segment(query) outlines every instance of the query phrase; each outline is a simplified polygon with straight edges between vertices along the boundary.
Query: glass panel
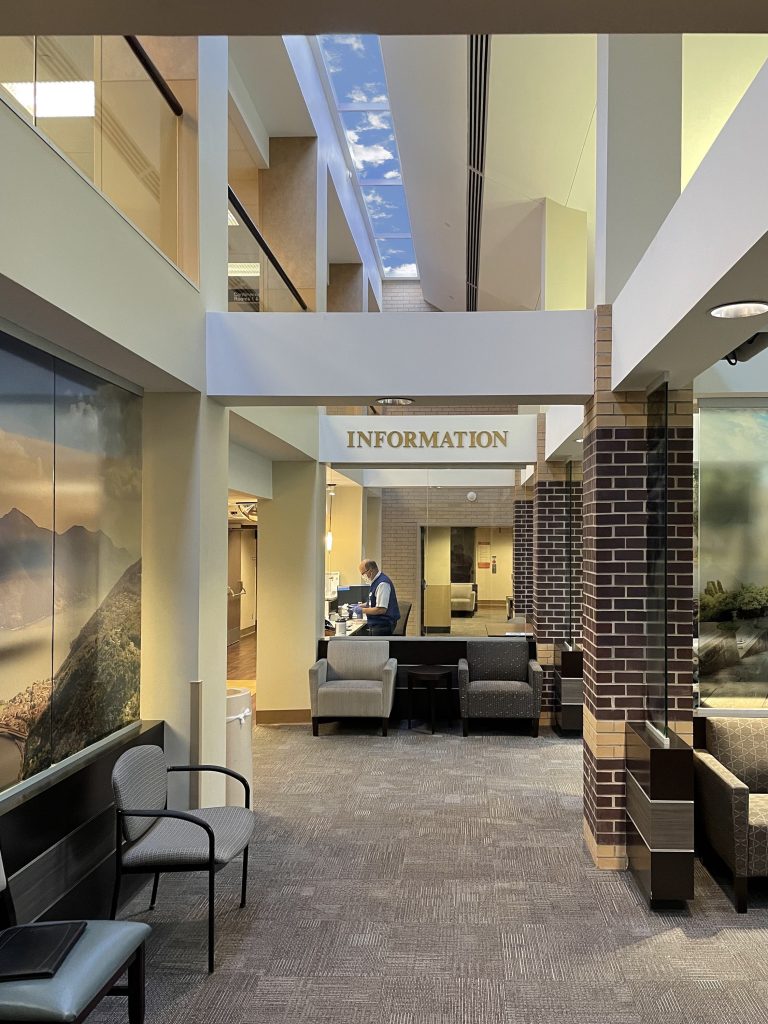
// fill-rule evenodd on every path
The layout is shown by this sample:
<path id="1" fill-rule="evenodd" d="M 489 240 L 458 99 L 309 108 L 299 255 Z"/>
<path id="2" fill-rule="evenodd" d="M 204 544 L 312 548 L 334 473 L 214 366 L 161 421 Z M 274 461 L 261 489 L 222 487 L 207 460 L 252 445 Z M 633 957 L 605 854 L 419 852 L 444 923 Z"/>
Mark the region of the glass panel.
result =
<path id="1" fill-rule="evenodd" d="M 364 184 L 373 183 L 401 183 L 399 156 L 392 125 L 391 114 L 387 111 L 366 110 L 368 111 L 345 111 L 340 114 L 350 152 L 360 181 Z"/>
<path id="2" fill-rule="evenodd" d="M 34 93 L 35 123 L 76 166 L 91 180 L 95 179 L 96 164 L 95 159 L 96 95 L 94 51 L 94 36 L 38 36 L 36 46 L 36 77 Z"/>
<path id="3" fill-rule="evenodd" d="M 31 123 L 34 116 L 34 52 L 35 40 L 34 36 L 6 37 L 0 36 L 0 98 Z"/>
<path id="4" fill-rule="evenodd" d="M 418 271 L 412 239 L 408 237 L 390 237 L 386 238 L 377 238 L 377 244 L 386 276 L 398 278 L 414 278 L 418 276 Z"/>
<path id="5" fill-rule="evenodd" d="M 53 709 L 53 755 L 56 762 L 139 717 L 141 536 L 141 399 L 85 372 L 57 361 L 55 412 L 55 509 L 53 654 L 55 670 Z"/>
<path id="6" fill-rule="evenodd" d="M 228 253 L 229 257 L 228 272 L 228 308 L 230 312 L 302 312 L 302 307 L 237 211 L 229 203 L 228 224 Z"/>
<path id="7" fill-rule="evenodd" d="M 54 374 L 52 358 L 4 335 L 0 337 L 0 790 L 51 765 L 51 753 L 53 557 L 54 518 L 53 475 L 54 422 L 53 417 Z"/>
<path id="8" fill-rule="evenodd" d="M 764 541 L 768 533 L 768 466 L 764 457 L 768 446 L 768 410 L 763 408 L 715 408 L 701 403 L 699 414 L 699 492 L 698 525 L 699 629 L 698 649 L 699 679 L 702 706 L 713 708 L 768 708 L 768 550 Z"/>
<path id="9" fill-rule="evenodd" d="M 402 185 L 363 187 L 363 196 L 377 238 L 384 235 L 399 234 L 409 236 L 410 230 L 404 189 Z"/>
<path id="10" fill-rule="evenodd" d="M 377 35 L 345 34 L 319 36 L 322 52 L 336 102 L 340 108 L 349 105 L 388 105 L 387 85 L 379 41 Z"/>
<path id="11" fill-rule="evenodd" d="M 666 735 L 668 722 L 667 627 L 667 561 L 668 539 L 667 508 L 668 464 L 668 386 L 664 384 L 648 396 L 647 555 L 647 628 L 646 713 L 649 721 Z"/>
<path id="12" fill-rule="evenodd" d="M 98 184 L 116 205 L 167 255 L 175 261 L 177 257 L 178 160 L 177 147 L 178 119 L 171 110 L 122 37 L 103 37 L 101 41 L 101 91 L 99 111 L 101 132 Z"/>

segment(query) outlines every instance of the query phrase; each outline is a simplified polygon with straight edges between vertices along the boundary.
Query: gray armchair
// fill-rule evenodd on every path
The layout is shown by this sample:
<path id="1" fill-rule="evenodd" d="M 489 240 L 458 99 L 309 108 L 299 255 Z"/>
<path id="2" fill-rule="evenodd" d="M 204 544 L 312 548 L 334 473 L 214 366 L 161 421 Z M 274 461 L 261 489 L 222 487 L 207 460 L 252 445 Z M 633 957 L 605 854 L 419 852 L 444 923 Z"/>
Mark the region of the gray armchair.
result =
<path id="1" fill-rule="evenodd" d="M 320 722 L 347 717 L 373 717 L 381 720 L 382 735 L 386 737 L 388 721 L 393 706 L 397 661 L 389 656 L 389 643 L 385 640 L 329 639 L 326 658 L 318 660 L 309 670 L 309 676 L 313 735 L 317 736 Z"/>
<path id="2" fill-rule="evenodd" d="M 747 912 L 748 878 L 768 876 L 768 719 L 732 718 L 712 718 L 706 720 L 706 750 L 699 749 L 694 752 L 697 818 L 701 837 L 732 871 L 736 911 Z"/>
<path id="3" fill-rule="evenodd" d="M 467 641 L 467 658 L 458 660 L 458 679 L 463 735 L 469 734 L 469 718 L 521 718 L 530 720 L 531 736 L 537 736 L 541 706 L 543 672 L 538 663 L 530 658 L 527 638 L 492 638 Z"/>

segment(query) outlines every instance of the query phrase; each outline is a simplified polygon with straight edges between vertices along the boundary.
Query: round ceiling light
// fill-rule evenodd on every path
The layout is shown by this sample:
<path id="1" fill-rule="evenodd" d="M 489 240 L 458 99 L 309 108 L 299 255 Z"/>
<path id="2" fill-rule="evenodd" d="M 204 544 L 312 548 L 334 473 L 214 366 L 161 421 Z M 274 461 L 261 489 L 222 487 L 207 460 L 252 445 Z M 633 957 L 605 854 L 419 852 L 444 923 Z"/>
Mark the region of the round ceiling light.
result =
<path id="1" fill-rule="evenodd" d="M 709 310 L 711 316 L 718 318 L 729 319 L 735 319 L 753 317 L 768 313 L 768 302 L 761 300 L 744 300 L 737 302 L 719 305 Z"/>
<path id="2" fill-rule="evenodd" d="M 399 397 L 383 397 L 376 401 L 376 405 L 389 406 L 406 406 L 414 404 L 414 400 L 409 398 Z"/>

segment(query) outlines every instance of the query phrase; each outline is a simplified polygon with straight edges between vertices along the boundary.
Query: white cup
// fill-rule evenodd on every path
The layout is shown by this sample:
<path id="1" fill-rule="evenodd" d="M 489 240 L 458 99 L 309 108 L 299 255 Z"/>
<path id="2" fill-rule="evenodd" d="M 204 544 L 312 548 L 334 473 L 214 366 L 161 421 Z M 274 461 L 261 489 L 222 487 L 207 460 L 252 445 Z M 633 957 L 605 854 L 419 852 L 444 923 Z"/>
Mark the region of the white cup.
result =
<path id="1" fill-rule="evenodd" d="M 346 620 L 340 620 L 335 623 L 336 636 L 346 636 L 346 627 L 347 625 Z"/>

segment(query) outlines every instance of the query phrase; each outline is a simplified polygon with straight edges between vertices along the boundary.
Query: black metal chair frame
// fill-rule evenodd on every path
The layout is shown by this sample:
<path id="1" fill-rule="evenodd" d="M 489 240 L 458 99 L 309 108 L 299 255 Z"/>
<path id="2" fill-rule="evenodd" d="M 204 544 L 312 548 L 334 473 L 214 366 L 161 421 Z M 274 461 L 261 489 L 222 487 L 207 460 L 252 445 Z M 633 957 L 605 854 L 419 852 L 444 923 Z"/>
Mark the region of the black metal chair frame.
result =
<path id="1" fill-rule="evenodd" d="M 190 813 L 165 809 L 161 810 L 121 809 L 116 807 L 115 879 L 110 917 L 114 920 L 117 914 L 122 875 L 152 873 L 145 867 L 124 867 L 123 862 L 123 818 L 130 817 L 172 818 L 187 821 L 203 829 L 208 837 L 208 859 L 205 867 L 196 868 L 186 864 L 169 864 L 154 872 L 153 884 L 149 910 L 155 909 L 160 876 L 164 873 L 207 871 L 209 881 L 208 904 L 208 973 L 214 972 L 215 920 L 214 906 L 215 892 L 215 874 L 223 865 L 217 865 L 215 859 L 215 834 L 211 826 Z M 168 772 L 214 772 L 228 776 L 241 782 L 245 792 L 245 807 L 250 809 L 250 785 L 243 776 L 230 769 L 214 765 L 182 765 L 166 767 Z M 243 856 L 240 909 L 246 906 L 248 861 L 249 847 L 247 843 L 243 850 Z"/>
<path id="2" fill-rule="evenodd" d="M 112 976 L 77 1017 L 73 1018 L 72 1024 L 81 1024 L 106 996 L 128 997 L 128 1014 L 129 1024 L 143 1024 L 145 1016 L 145 944 L 142 942 L 133 953 Z M 9 887 L 7 885 L 0 900 L 0 929 L 17 926 L 17 920 L 15 908 Z M 127 983 L 120 985 L 116 983 L 127 971 Z M 25 1024 L 35 1024 L 31 1019 L 25 1019 Z"/>

